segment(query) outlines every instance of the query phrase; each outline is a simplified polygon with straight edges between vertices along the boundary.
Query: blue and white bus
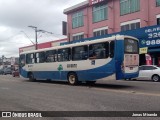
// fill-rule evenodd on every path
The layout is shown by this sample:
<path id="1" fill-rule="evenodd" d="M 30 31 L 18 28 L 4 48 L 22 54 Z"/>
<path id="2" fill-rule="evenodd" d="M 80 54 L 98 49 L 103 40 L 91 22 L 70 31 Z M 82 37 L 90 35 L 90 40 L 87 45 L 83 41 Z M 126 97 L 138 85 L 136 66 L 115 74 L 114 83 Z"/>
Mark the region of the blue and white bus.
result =
<path id="1" fill-rule="evenodd" d="M 29 51 L 20 53 L 20 75 L 31 80 L 37 80 L 35 79 L 44 80 L 68 81 L 72 86 L 80 82 L 94 83 L 98 80 L 102 79 L 106 79 L 114 76 L 116 80 L 133 78 L 138 76 L 139 70 L 139 48 L 138 39 L 133 37 L 129 36 L 118 35 L 120 36 L 115 36 L 107 38 L 104 38 L 83 42 L 48 48 L 36 50 Z"/>

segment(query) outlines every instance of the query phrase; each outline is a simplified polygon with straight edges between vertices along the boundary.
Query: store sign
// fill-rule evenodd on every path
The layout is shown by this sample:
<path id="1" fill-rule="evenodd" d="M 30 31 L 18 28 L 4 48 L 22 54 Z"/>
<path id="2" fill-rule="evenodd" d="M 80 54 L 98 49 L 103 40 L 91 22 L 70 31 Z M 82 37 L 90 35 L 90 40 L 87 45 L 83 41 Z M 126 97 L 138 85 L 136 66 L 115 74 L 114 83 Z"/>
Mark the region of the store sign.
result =
<path id="1" fill-rule="evenodd" d="M 149 46 L 160 45 L 160 26 L 157 26 L 157 27 L 146 29 L 145 32 L 147 35 L 148 36 L 146 40 L 144 42 L 142 39 L 141 44 L 146 44 L 144 45 Z"/>
<path id="2" fill-rule="evenodd" d="M 145 48 L 140 48 L 139 50 L 139 54 L 146 54 L 148 51 L 148 47 L 143 47 Z"/>
<path id="3" fill-rule="evenodd" d="M 153 26 L 145 27 L 141 28 L 132 30 L 120 32 L 115 33 L 111 34 L 109 34 L 102 36 L 90 38 L 88 38 L 80 40 L 73 41 L 70 43 L 74 43 L 88 41 L 96 39 L 100 39 L 104 37 L 109 37 L 117 35 L 126 35 L 136 37 L 138 40 L 139 38 L 139 47 L 142 48 L 148 47 L 146 48 L 155 47 L 159 47 L 160 45 L 160 25 L 157 25 Z M 66 44 L 68 43 L 65 43 L 62 45 Z"/>
<path id="4" fill-rule="evenodd" d="M 140 48 L 147 47 L 156 47 L 160 46 L 160 25 L 154 25 L 156 26 L 151 26 L 137 29 L 133 30 L 126 31 L 117 33 L 115 34 L 126 35 L 127 35 L 135 37 L 138 39 L 139 39 L 139 46 Z"/>
<path id="5" fill-rule="evenodd" d="M 104 1 L 106 0 L 90 0 L 90 5 L 93 5 Z"/>

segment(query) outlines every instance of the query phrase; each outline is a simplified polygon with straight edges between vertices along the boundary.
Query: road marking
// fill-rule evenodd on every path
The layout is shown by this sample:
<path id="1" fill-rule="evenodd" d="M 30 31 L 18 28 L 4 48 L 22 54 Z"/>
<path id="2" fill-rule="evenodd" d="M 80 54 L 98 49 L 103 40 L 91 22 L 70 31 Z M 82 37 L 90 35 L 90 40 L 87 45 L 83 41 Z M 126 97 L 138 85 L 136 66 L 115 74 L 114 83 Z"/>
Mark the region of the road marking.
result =
<path id="1" fill-rule="evenodd" d="M 160 94 L 151 93 L 147 93 L 135 91 L 131 91 L 117 90 L 105 89 L 101 88 L 97 88 L 91 87 L 93 88 L 89 88 L 92 89 L 104 91 L 107 91 L 119 93 L 124 93 L 129 94 L 142 95 L 152 96 L 156 96 L 160 97 Z"/>
<path id="2" fill-rule="evenodd" d="M 9 88 L 7 87 L 0 87 L 0 89 L 5 90 L 9 90 Z"/>

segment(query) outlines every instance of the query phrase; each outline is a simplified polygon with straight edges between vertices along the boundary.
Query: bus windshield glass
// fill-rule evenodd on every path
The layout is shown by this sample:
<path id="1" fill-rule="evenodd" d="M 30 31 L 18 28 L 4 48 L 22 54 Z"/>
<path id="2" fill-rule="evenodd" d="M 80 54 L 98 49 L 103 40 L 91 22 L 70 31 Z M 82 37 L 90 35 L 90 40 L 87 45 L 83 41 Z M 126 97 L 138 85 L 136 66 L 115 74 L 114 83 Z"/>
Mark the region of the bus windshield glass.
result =
<path id="1" fill-rule="evenodd" d="M 138 47 L 138 41 L 137 40 L 129 39 L 128 38 L 124 40 L 124 47 L 125 53 L 134 54 L 138 54 L 138 50 L 139 52 Z"/>

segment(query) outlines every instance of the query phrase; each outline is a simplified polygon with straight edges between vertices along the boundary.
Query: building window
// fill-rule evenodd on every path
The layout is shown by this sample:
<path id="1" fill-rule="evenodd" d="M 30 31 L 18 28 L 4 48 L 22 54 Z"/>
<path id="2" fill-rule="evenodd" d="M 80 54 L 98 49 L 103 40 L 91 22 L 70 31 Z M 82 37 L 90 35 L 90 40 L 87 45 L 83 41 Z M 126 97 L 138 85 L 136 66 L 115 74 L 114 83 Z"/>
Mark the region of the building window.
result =
<path id="1" fill-rule="evenodd" d="M 72 36 L 72 40 L 79 40 L 84 39 L 84 33 L 76 33 L 78 34 L 73 34 Z"/>
<path id="2" fill-rule="evenodd" d="M 94 29 L 93 32 L 94 37 L 101 36 L 106 35 L 104 34 L 108 34 L 108 27 L 103 27 L 105 28 Z"/>
<path id="3" fill-rule="evenodd" d="M 123 15 L 133 13 L 139 11 L 140 11 L 140 0 L 120 0 L 120 14 Z"/>
<path id="4" fill-rule="evenodd" d="M 160 6 L 160 0 L 156 0 L 156 6 Z"/>
<path id="5" fill-rule="evenodd" d="M 93 22 L 97 22 L 105 20 L 108 18 L 108 9 L 107 4 L 97 4 L 99 5 L 95 5 L 93 8 L 93 12 L 92 10 L 93 14 Z"/>
<path id="6" fill-rule="evenodd" d="M 140 20 L 132 20 L 134 21 L 124 22 L 126 23 L 121 23 L 121 31 L 133 30 L 136 29 L 140 28 Z"/>
<path id="7" fill-rule="evenodd" d="M 72 15 L 72 28 L 75 28 L 80 27 L 84 25 L 84 21 L 82 20 L 84 20 L 83 15 L 83 11 L 79 12 L 78 12 Z"/>
<path id="8" fill-rule="evenodd" d="M 160 25 L 160 18 L 157 18 L 157 25 Z"/>

